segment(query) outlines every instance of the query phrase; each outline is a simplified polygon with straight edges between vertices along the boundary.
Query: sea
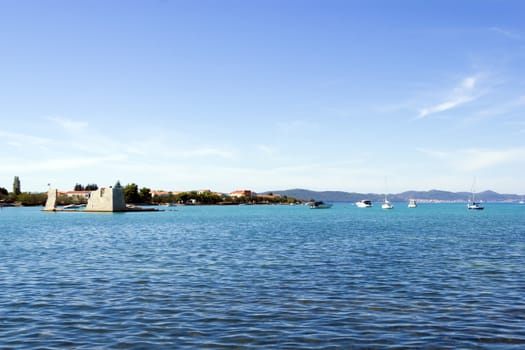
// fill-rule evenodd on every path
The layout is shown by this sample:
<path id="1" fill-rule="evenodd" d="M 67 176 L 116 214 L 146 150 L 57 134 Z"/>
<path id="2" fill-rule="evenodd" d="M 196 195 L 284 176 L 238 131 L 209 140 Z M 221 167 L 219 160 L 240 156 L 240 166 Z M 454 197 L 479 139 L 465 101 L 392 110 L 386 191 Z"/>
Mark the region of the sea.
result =
<path id="1" fill-rule="evenodd" d="M 408 209 L 405 203 L 394 203 L 394 210 L 381 210 L 379 203 L 370 208 L 358 208 L 349 203 L 337 203 L 330 209 L 311 209 L 303 205 L 163 207 L 164 211 L 117 213 L 43 212 L 41 207 L 5 208 L 0 209 L 0 349 L 521 349 L 525 348 L 525 205 L 485 203 L 484 211 L 469 211 L 464 204 L 421 204 L 415 209 Z"/>

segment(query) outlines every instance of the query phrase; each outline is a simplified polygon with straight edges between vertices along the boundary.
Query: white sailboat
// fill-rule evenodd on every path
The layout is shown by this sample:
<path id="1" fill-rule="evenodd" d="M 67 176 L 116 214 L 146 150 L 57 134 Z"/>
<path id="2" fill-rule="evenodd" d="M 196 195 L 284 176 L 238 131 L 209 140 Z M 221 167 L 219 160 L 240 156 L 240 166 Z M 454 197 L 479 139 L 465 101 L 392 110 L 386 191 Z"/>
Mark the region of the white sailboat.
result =
<path id="1" fill-rule="evenodd" d="M 385 193 L 385 197 L 384 202 L 381 207 L 383 209 L 392 209 L 394 208 L 393 204 L 389 201 L 388 202 L 387 193 L 388 192 L 386 189 Z M 387 181 L 385 177 L 385 187 L 387 187 Z"/>
<path id="2" fill-rule="evenodd" d="M 408 204 L 408 208 L 415 208 L 417 207 L 417 203 L 415 199 L 410 199 Z"/>
<path id="3" fill-rule="evenodd" d="M 393 204 L 389 201 L 388 200 L 386 195 L 385 194 L 385 198 L 384 202 L 381 207 L 383 208 L 381 209 L 392 209 L 394 208 Z"/>
<path id="4" fill-rule="evenodd" d="M 471 192 L 471 197 L 468 202 L 467 205 L 467 209 L 472 210 L 483 210 L 484 208 L 484 206 L 480 203 L 482 202 L 477 202 L 475 198 L 475 180 L 474 178 Z"/>

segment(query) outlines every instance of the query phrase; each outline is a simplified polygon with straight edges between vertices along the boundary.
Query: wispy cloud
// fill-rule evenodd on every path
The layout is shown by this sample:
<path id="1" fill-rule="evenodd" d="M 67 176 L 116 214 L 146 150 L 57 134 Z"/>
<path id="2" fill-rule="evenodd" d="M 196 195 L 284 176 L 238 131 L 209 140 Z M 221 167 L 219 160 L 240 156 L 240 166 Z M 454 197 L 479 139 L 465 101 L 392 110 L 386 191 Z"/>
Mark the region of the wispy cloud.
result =
<path id="1" fill-rule="evenodd" d="M 458 166 L 468 171 L 476 171 L 506 164 L 523 161 L 525 158 L 525 147 L 520 147 L 518 148 L 512 148 L 499 150 L 481 149 L 468 149 L 461 152 Z"/>
<path id="2" fill-rule="evenodd" d="M 317 122 L 314 122 L 306 120 L 290 120 L 292 121 L 288 121 L 277 123 L 277 127 L 279 131 L 288 132 L 308 131 L 317 129 L 319 126 Z"/>
<path id="3" fill-rule="evenodd" d="M 489 30 L 493 32 L 495 32 L 504 36 L 510 39 L 517 40 L 521 40 L 522 38 L 522 36 L 514 31 L 507 30 L 499 27 L 490 27 Z"/>
<path id="4" fill-rule="evenodd" d="M 424 148 L 416 148 L 416 151 L 420 152 L 432 157 L 437 158 L 444 159 L 448 158 L 449 154 L 446 152 L 435 150 L 428 149 Z"/>
<path id="5" fill-rule="evenodd" d="M 453 109 L 475 100 L 482 95 L 476 89 L 480 79 L 480 75 L 465 77 L 456 87 L 454 87 L 445 100 L 439 103 L 420 109 L 417 119 L 425 118 L 431 115 Z"/>
<path id="6" fill-rule="evenodd" d="M 49 159 L 37 162 L 33 161 L 12 161 L 2 169 L 7 171 L 26 172 L 55 171 L 76 170 L 110 162 L 126 161 L 126 157 L 111 155 L 113 156 L 93 157 L 83 157 L 79 156 Z"/>
<path id="7" fill-rule="evenodd" d="M 256 146 L 256 150 L 260 153 L 264 155 L 269 156 L 273 155 L 277 153 L 277 149 L 275 147 L 267 145 L 262 145 L 262 144 Z"/>
<path id="8" fill-rule="evenodd" d="M 504 164 L 510 164 L 522 161 L 525 157 L 525 147 L 514 147 L 516 148 L 499 149 L 477 148 L 462 149 L 453 151 L 444 151 L 424 149 L 416 149 L 419 151 L 437 160 L 444 162 L 444 165 L 456 169 L 464 171 L 473 172 L 491 168 L 499 167 Z"/>
<path id="9" fill-rule="evenodd" d="M 78 131 L 83 129 L 87 127 L 88 123 L 84 121 L 75 121 L 67 118 L 57 117 L 48 117 L 44 119 L 46 119 L 53 122 L 57 124 L 65 130 L 68 131 Z"/>
<path id="10" fill-rule="evenodd" d="M 52 141 L 50 139 L 42 137 L 19 133 L 15 133 L 6 131 L 0 131 L 0 135 L 4 140 L 5 143 L 12 146 L 19 147 L 23 145 L 39 146 L 43 146 L 48 144 Z"/>
<path id="11" fill-rule="evenodd" d="M 191 149 L 174 152 L 172 153 L 177 157 L 185 158 L 206 157 L 217 157 L 221 158 L 230 159 L 234 158 L 234 154 L 232 152 L 215 148 L 198 148 L 194 149 Z"/>

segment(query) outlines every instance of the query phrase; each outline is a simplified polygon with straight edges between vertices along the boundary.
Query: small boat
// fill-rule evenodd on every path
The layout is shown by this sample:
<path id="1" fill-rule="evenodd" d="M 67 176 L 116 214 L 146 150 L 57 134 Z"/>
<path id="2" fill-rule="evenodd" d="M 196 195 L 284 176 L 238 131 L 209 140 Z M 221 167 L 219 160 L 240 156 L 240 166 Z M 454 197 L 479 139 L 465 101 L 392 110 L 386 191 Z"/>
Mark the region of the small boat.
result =
<path id="1" fill-rule="evenodd" d="M 391 204 L 392 203 L 388 201 L 387 196 L 387 191 L 388 193 L 387 189 L 385 192 L 385 197 L 384 202 L 381 207 L 383 208 L 381 209 L 392 209 L 395 207 Z M 387 184 L 387 180 L 385 176 L 385 187 L 386 189 L 388 188 Z"/>
<path id="2" fill-rule="evenodd" d="M 332 204 L 325 203 L 322 201 L 317 201 L 310 203 L 310 209 L 327 209 L 332 207 Z"/>
<path id="3" fill-rule="evenodd" d="M 475 179 L 474 179 L 471 192 L 471 198 L 468 200 L 467 207 L 468 210 L 482 210 L 484 209 L 483 205 L 475 200 Z"/>
<path id="4" fill-rule="evenodd" d="M 409 200 L 408 208 L 416 208 L 417 206 L 416 200 L 412 199 Z"/>
<path id="5" fill-rule="evenodd" d="M 472 210 L 483 210 L 484 208 L 481 203 L 477 202 L 469 202 L 467 205 L 467 209 Z"/>
<path id="6" fill-rule="evenodd" d="M 369 200 L 362 200 L 360 201 L 355 203 L 355 205 L 359 208 L 365 208 L 372 207 L 372 202 Z"/>
<path id="7" fill-rule="evenodd" d="M 385 200 L 381 207 L 383 208 L 381 209 L 392 209 L 394 208 L 393 204 L 386 199 L 386 198 L 385 196 Z"/>
<path id="8" fill-rule="evenodd" d="M 86 207 L 86 204 L 69 204 L 71 205 L 67 205 L 62 208 L 64 209 L 77 209 Z"/>

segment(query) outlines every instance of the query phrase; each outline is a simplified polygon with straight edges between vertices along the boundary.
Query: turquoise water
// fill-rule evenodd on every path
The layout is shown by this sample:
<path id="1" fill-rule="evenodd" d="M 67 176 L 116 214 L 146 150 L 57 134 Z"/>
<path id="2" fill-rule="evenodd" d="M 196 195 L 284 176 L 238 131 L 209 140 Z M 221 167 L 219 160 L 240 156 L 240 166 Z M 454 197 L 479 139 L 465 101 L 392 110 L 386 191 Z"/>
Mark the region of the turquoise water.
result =
<path id="1" fill-rule="evenodd" d="M 0 212 L 0 348 L 92 349 L 97 348 L 139 349 L 170 348 L 240 348 L 311 349 L 342 348 L 429 348 L 516 349 L 525 347 L 525 205 L 487 204 L 485 211 L 467 211 L 464 204 L 423 204 L 415 209 L 406 209 L 406 203 L 397 203 L 394 210 L 386 211 L 377 206 L 362 210 L 349 204 L 336 204 L 329 210 L 311 210 L 304 206 L 180 207 L 173 211 L 150 213 L 95 214 L 91 213 L 44 213 L 38 208 L 3 208 Z"/>

